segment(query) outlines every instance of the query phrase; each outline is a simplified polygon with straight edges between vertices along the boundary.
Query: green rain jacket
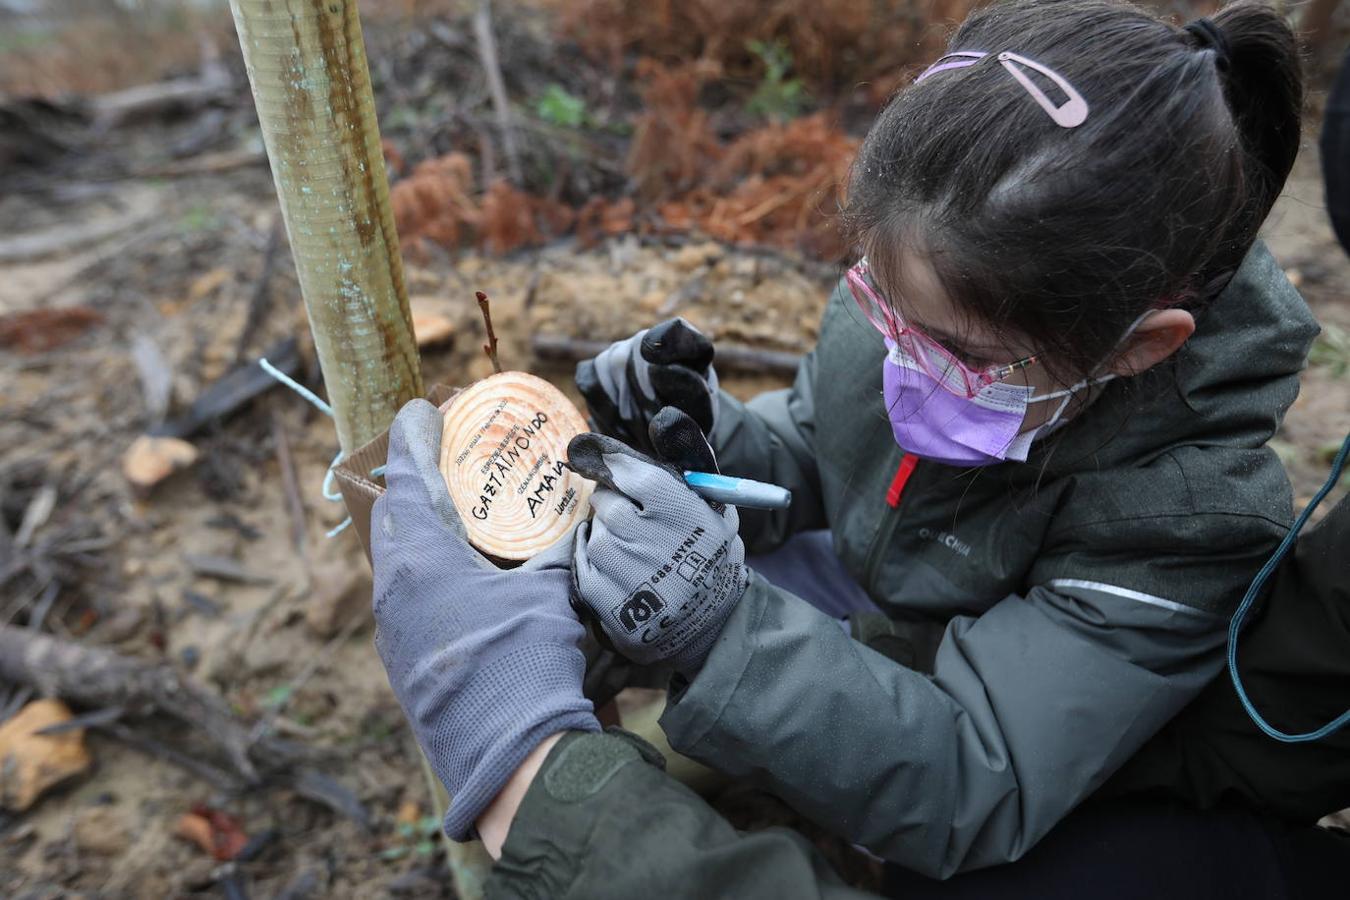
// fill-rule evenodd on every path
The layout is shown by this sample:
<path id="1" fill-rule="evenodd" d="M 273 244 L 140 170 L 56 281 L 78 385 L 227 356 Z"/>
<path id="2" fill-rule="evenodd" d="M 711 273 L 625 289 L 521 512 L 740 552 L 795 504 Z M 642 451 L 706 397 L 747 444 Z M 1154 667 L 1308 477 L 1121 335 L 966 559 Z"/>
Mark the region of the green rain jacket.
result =
<path id="1" fill-rule="evenodd" d="M 1278 458 L 1265 446 L 1291 402 L 1317 324 L 1264 245 L 1258 244 L 1179 354 L 1160 371 L 1108 383 L 1093 405 L 1033 450 L 1029 461 L 965 470 L 920 460 L 895 504 L 887 501 L 903 454 L 894 441 L 881 397 L 882 342 L 840 285 L 829 302 L 817 348 L 804 360 L 793 387 L 743 403 L 722 395 L 713 440 L 723 472 L 787 485 L 795 497 L 790 510 L 741 513 L 747 550 L 764 553 L 802 530 L 829 528 L 843 563 L 892 621 L 885 655 L 854 639 L 806 602 L 756 576 L 694 680 L 675 685 L 661 723 L 674 749 L 734 776 L 755 779 L 807 816 L 888 860 L 936 877 L 1017 859 L 1125 762 L 1220 671 L 1227 621 L 1253 575 L 1286 531 L 1292 517 L 1290 487 Z M 680 842 L 719 859 L 736 858 L 736 837 L 691 795 L 684 823 L 639 837 L 634 827 L 608 836 L 594 821 L 631 819 L 644 797 L 597 790 L 568 813 L 597 817 L 552 865 L 556 871 L 618 871 L 588 855 L 626 856 L 625 844 Z M 549 868 L 530 841 L 550 831 L 546 791 L 531 788 L 501 866 L 518 886 Z M 809 854 L 786 843 L 759 859 L 809 866 Z M 645 865 L 642 889 L 659 889 L 660 875 Z M 672 791 L 661 775 L 653 799 Z"/>

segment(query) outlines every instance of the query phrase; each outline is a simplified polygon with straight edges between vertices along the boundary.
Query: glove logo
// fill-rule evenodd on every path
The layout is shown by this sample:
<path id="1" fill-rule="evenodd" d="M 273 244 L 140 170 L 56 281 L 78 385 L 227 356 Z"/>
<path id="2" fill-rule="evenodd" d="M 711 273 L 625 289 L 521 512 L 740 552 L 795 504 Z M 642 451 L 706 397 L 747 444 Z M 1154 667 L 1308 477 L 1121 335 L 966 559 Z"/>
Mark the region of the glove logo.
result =
<path id="1" fill-rule="evenodd" d="M 699 586 L 704 584 L 704 576 L 708 561 L 706 557 L 699 553 L 690 551 L 680 563 L 676 571 L 679 576 L 693 585 Z"/>
<path id="2" fill-rule="evenodd" d="M 665 608 L 665 602 L 649 585 L 645 583 L 613 610 L 612 614 L 630 635 L 650 621 Z"/>

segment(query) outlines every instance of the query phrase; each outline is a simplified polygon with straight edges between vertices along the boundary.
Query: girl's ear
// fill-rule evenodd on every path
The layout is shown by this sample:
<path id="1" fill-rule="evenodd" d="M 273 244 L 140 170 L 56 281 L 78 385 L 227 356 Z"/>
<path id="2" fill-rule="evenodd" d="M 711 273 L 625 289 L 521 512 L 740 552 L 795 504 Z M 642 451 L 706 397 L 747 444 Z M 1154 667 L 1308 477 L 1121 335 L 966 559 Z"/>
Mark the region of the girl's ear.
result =
<path id="1" fill-rule="evenodd" d="M 1174 354 L 1195 331 L 1195 319 L 1189 311 L 1178 309 L 1166 309 L 1154 312 L 1142 321 L 1128 338 L 1107 367 L 1108 371 L 1118 376 L 1127 377 L 1141 374 Z"/>

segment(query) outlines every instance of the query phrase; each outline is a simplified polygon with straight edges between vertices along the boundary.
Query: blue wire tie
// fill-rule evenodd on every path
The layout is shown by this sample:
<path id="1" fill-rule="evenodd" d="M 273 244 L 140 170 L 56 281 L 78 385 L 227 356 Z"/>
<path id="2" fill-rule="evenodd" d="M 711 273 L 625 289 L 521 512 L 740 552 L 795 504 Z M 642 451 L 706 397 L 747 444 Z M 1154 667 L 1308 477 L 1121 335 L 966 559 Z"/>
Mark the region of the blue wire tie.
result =
<path id="1" fill-rule="evenodd" d="M 265 358 L 260 358 L 258 362 L 260 367 L 265 373 L 307 401 L 327 417 L 334 418 L 334 413 L 331 406 L 307 388 L 274 366 Z M 322 493 L 325 499 L 331 502 L 342 502 L 341 493 L 331 488 L 335 469 L 345 456 L 339 451 L 326 471 L 322 486 Z M 341 533 L 353 523 L 349 515 L 336 526 L 324 534 L 329 540 Z M 379 466 L 371 474 L 378 475 L 383 473 L 385 466 Z"/>

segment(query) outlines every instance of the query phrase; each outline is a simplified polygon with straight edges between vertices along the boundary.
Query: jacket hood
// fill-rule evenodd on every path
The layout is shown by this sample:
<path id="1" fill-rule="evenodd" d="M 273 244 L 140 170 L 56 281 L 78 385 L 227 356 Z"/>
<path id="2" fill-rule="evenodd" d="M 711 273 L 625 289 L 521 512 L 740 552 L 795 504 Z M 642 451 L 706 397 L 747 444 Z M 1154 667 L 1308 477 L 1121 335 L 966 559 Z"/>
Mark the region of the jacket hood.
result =
<path id="1" fill-rule="evenodd" d="M 1274 435 L 1284 414 L 1298 394 L 1300 373 L 1319 327 L 1299 292 L 1292 286 L 1263 242 L 1256 243 L 1224 291 L 1197 318 L 1196 331 L 1171 361 L 1137 377 L 1112 381 L 1099 399 L 1035 452 L 1029 462 L 1041 456 L 1048 470 L 1080 467 L 1085 456 L 1097 464 L 1141 462 L 1186 443 L 1219 444 L 1249 448 L 1260 447 Z"/>

